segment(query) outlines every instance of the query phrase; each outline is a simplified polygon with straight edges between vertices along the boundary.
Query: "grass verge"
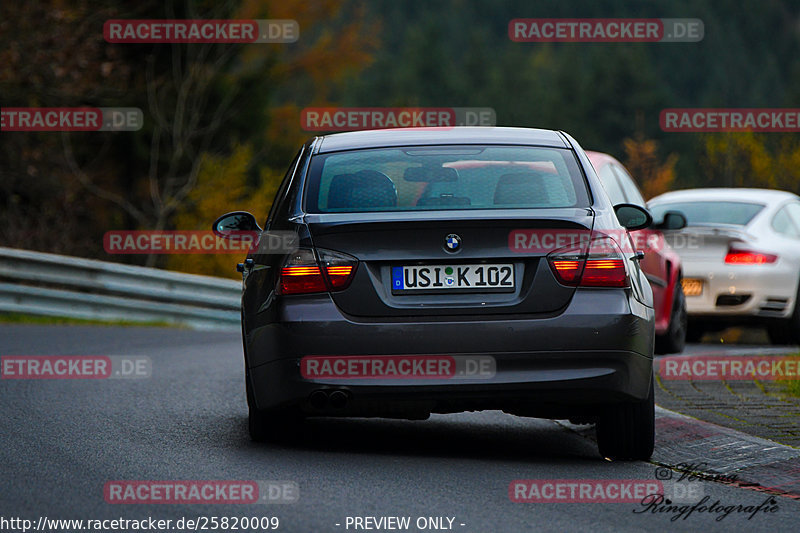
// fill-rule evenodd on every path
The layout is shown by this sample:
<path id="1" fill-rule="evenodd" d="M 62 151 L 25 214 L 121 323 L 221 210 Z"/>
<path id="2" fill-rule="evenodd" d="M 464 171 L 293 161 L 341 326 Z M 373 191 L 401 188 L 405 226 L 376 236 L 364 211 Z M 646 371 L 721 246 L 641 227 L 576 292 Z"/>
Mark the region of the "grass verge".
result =
<path id="1" fill-rule="evenodd" d="M 0 312 L 0 324 L 24 324 L 47 325 L 81 325 L 143 327 L 161 327 L 182 328 L 182 326 L 172 323 L 164 321 L 144 321 L 144 322 L 125 320 L 111 320 L 85 319 L 66 317 L 61 317 L 15 313 Z"/>
<path id="2" fill-rule="evenodd" d="M 779 380 L 779 382 L 782 386 L 784 391 L 787 395 L 795 397 L 800 398 L 800 376 L 795 376 L 793 377 L 787 377 L 784 379 Z M 797 355 L 787 356 L 786 359 L 792 359 L 796 361 L 800 358 L 800 354 L 795 354 Z"/>

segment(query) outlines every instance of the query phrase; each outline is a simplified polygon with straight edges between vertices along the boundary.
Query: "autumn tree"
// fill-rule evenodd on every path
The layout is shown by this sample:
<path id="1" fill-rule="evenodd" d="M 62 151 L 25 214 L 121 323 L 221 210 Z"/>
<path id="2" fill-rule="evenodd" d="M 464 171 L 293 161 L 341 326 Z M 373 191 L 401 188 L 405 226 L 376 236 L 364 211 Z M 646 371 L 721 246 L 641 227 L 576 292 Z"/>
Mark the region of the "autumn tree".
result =
<path id="1" fill-rule="evenodd" d="M 637 181 L 645 198 L 649 199 L 671 189 L 675 180 L 675 165 L 678 159 L 676 154 L 670 154 L 663 162 L 659 157 L 657 140 L 646 139 L 641 135 L 637 135 L 636 138 L 626 138 L 623 142 L 625 154 L 625 160 L 624 164 L 628 170 Z"/>
<path id="2" fill-rule="evenodd" d="M 770 133 L 738 132 L 708 134 L 703 137 L 703 151 L 700 161 L 704 180 L 708 185 L 732 187 L 756 187 L 777 189 L 800 193 L 800 144 L 795 135 Z"/>
<path id="3" fill-rule="evenodd" d="M 270 190 L 305 134 L 300 128 L 299 110 L 302 106 L 327 103 L 338 80 L 357 71 L 368 61 L 374 45 L 374 25 L 367 27 L 357 6 L 345 13 L 343 0 L 317 2 L 248 0 L 221 2 L 190 0 L 186 2 L 144 3 L 47 0 L 18 6 L 3 4 L 0 82 L 5 106 L 56 106 L 141 107 L 145 116 L 145 128 L 135 133 L 4 134 L 0 181 L 6 205 L 0 217 L 3 245 L 75 253 L 55 245 L 71 240 L 48 228 L 73 229 L 84 238 L 83 254 L 99 255 L 102 233 L 109 229 L 175 230 L 177 219 L 194 226 L 179 229 L 206 229 L 212 220 L 194 220 L 201 173 L 205 176 L 204 191 L 215 198 L 221 211 L 229 197 L 214 194 L 219 190 L 239 187 L 230 180 L 240 179 L 246 191 Z M 102 24 L 110 18 L 296 19 L 301 27 L 300 41 L 290 44 L 183 44 L 179 45 L 105 44 Z M 35 243 L 26 235 L 46 213 L 52 213 Z M 241 153 L 251 154 L 244 175 L 239 170 Z M 233 173 L 213 171 L 230 161 Z M 156 265 L 164 259 L 150 255 L 146 263 Z M 82 224 L 71 223 L 81 213 Z"/>
<path id="4" fill-rule="evenodd" d="M 173 221 L 176 228 L 209 230 L 212 222 L 220 215 L 227 211 L 236 210 L 248 211 L 260 215 L 265 214 L 271 204 L 281 177 L 280 173 L 268 167 L 261 167 L 257 181 L 247 179 L 253 170 L 253 148 L 249 145 L 239 145 L 234 147 L 230 155 L 218 155 L 205 154 L 200 163 L 196 185 L 188 195 L 186 204 L 175 216 Z M 235 263 L 243 259 L 242 254 L 216 253 L 218 254 L 175 254 L 169 256 L 165 266 L 169 269 L 192 273 L 237 278 L 234 268 Z"/>

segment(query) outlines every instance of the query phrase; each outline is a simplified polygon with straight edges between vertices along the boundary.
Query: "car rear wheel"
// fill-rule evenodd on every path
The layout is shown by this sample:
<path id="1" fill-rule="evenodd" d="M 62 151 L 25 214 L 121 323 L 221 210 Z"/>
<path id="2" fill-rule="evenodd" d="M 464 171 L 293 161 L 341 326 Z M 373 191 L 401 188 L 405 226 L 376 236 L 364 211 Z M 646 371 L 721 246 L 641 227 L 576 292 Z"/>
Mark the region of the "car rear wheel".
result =
<path id="1" fill-rule="evenodd" d="M 259 442 L 290 440 L 297 436 L 302 426 L 302 417 L 296 413 L 281 411 L 266 411 L 257 409 L 250 383 L 249 372 L 246 376 L 246 390 L 249 413 L 248 418 L 248 430 L 252 441 Z"/>
<path id="2" fill-rule="evenodd" d="M 258 410 L 251 406 L 249 407 L 248 424 L 248 430 L 252 441 L 257 442 L 264 442 L 268 440 L 269 434 L 269 422 L 268 417 L 264 416 L 263 412 Z"/>
<path id="3" fill-rule="evenodd" d="M 682 352 L 685 346 L 687 335 L 687 329 L 688 321 L 685 297 L 680 281 L 678 281 L 675 288 L 669 326 L 667 332 L 663 335 L 656 337 L 655 352 L 659 354 L 678 353 Z"/>
<path id="4" fill-rule="evenodd" d="M 792 314 L 787 320 L 779 320 L 774 323 L 769 325 L 767 329 L 770 342 L 777 345 L 787 345 L 800 344 L 800 285 L 795 300 L 795 306 Z"/>
<path id="5" fill-rule="evenodd" d="M 653 379 L 651 376 L 650 390 L 648 398 L 640 402 L 631 402 L 616 406 L 610 409 L 601 416 L 596 425 L 596 432 L 599 451 L 602 456 L 618 460 L 649 460 L 654 450 L 654 402 Z"/>
<path id="6" fill-rule="evenodd" d="M 702 338 L 705 333 L 705 328 L 698 324 L 694 324 L 690 322 L 687 327 L 686 341 L 690 343 L 696 343 L 701 342 Z"/>
<path id="7" fill-rule="evenodd" d="M 792 333 L 788 328 L 790 327 L 788 323 L 782 320 L 778 323 L 772 324 L 767 327 L 768 336 L 771 344 L 776 345 L 787 345 L 794 344 L 792 337 Z"/>

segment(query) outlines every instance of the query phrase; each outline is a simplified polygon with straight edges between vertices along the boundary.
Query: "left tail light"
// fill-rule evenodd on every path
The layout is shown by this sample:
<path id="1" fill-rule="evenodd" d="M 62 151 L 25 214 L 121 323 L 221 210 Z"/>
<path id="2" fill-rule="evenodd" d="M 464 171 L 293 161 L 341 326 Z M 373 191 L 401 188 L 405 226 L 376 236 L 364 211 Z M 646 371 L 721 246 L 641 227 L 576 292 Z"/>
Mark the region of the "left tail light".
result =
<path id="1" fill-rule="evenodd" d="M 358 265 L 358 260 L 346 254 L 327 250 L 316 250 L 319 255 L 318 261 L 313 249 L 303 248 L 293 253 L 287 260 L 281 270 L 280 277 L 278 284 L 280 294 L 286 295 L 341 291 L 348 287 L 354 275 Z"/>

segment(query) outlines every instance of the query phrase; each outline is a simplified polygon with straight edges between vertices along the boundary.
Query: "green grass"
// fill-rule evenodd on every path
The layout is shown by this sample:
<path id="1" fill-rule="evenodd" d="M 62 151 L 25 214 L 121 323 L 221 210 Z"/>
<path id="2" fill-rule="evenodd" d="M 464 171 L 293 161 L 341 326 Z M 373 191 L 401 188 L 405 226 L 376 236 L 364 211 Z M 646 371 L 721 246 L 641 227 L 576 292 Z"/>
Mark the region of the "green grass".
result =
<path id="1" fill-rule="evenodd" d="M 126 320 L 108 320 L 84 319 L 65 317 L 45 316 L 20 313 L 14 313 L 0 312 L 0 323 L 15 324 L 59 325 L 86 325 L 109 326 L 160 327 L 167 327 L 180 328 L 183 326 L 164 321 L 146 321 L 142 322 Z"/>
<path id="2" fill-rule="evenodd" d="M 792 378 L 786 377 L 788 378 L 778 381 L 783 387 L 785 393 L 791 396 L 800 398 L 800 379 L 797 377 Z M 800 354 L 795 354 L 797 355 L 788 356 L 787 359 L 798 359 L 800 356 Z"/>
<path id="3" fill-rule="evenodd" d="M 784 392 L 791 396 L 800 398 L 800 380 L 796 379 L 788 380 L 781 382 L 784 388 Z"/>

